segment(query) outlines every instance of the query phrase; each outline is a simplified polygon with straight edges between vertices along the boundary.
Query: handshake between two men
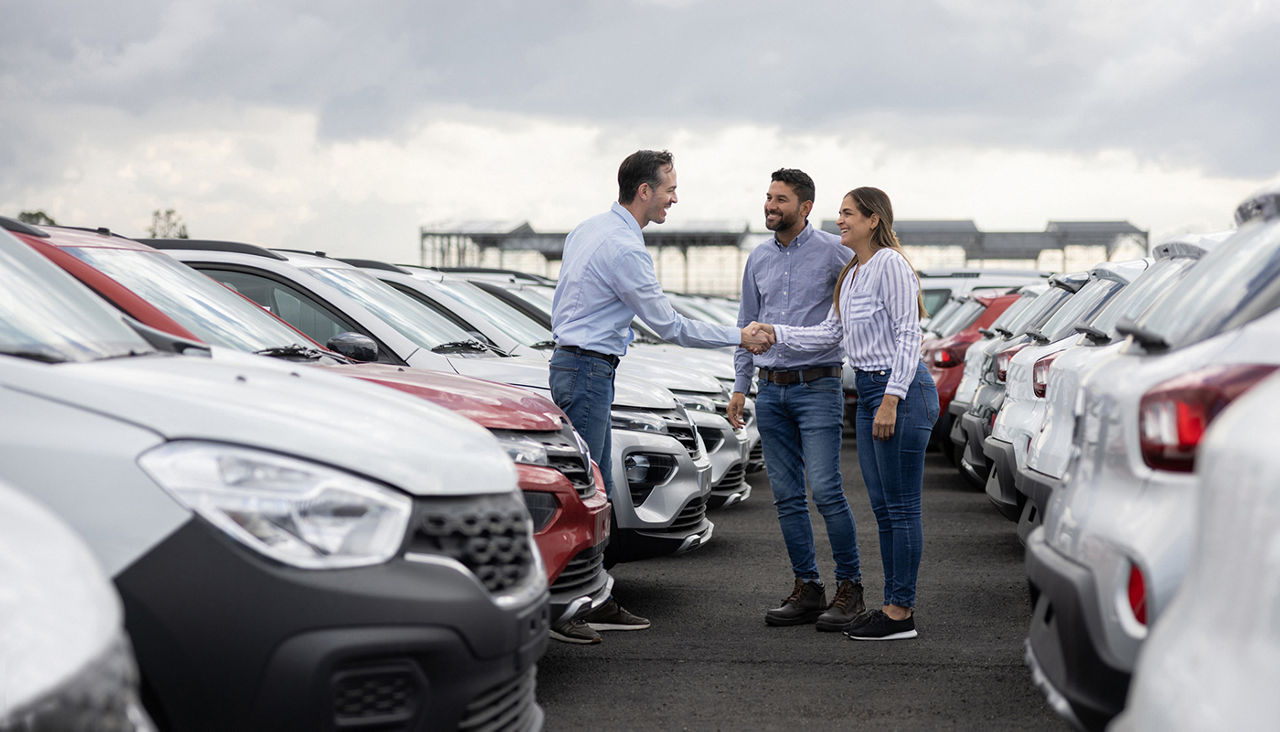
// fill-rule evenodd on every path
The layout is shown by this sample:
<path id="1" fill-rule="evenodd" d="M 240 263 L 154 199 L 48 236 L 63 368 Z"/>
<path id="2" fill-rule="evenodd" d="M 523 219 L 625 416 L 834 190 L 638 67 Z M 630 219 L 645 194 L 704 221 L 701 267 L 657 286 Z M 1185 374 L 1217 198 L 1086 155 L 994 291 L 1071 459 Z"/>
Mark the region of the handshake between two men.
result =
<path id="1" fill-rule="evenodd" d="M 742 339 L 739 345 L 754 354 L 762 354 L 776 343 L 773 325 L 754 322 L 741 329 Z"/>

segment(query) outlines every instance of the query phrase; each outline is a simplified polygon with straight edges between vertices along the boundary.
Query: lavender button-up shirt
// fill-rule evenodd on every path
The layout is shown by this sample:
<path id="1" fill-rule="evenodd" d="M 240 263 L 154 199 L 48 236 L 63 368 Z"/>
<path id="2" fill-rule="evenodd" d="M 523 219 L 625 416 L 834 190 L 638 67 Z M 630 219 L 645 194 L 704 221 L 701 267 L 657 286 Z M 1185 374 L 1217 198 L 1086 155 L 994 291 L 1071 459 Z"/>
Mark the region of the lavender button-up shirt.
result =
<path id="1" fill-rule="evenodd" d="M 879 249 L 865 262 L 856 266 L 847 273 L 841 290 L 839 315 L 832 307 L 826 320 L 817 325 L 807 327 L 779 326 L 775 328 L 776 340 L 798 349 L 820 349 L 841 342 L 850 365 L 863 370 L 892 370 L 884 393 L 905 398 L 920 361 L 921 334 L 918 309 L 919 281 L 907 260 L 894 249 Z"/>

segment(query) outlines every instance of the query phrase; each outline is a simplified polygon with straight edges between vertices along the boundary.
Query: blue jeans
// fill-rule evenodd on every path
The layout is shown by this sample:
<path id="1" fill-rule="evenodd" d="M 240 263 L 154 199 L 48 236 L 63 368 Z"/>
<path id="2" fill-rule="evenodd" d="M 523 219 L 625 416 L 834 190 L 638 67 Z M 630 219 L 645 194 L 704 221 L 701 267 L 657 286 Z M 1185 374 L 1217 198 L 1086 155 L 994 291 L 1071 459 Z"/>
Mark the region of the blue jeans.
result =
<path id="1" fill-rule="evenodd" d="M 614 488 L 611 459 L 611 406 L 614 394 L 614 367 L 602 359 L 557 349 L 550 360 L 549 383 L 553 402 L 565 412 L 571 423 L 587 444 L 591 457 L 600 467 L 607 493 L 611 498 Z"/>
<path id="2" fill-rule="evenodd" d="M 879 543 L 885 578 L 884 604 L 914 608 L 918 573 L 923 543 L 922 520 L 922 501 L 924 452 L 940 410 L 935 383 L 924 365 L 920 362 L 906 396 L 898 402 L 896 423 L 893 436 L 887 440 L 873 440 L 873 420 L 882 400 L 891 372 L 859 371 L 856 376 L 858 403 L 856 423 L 859 462 L 879 531 Z"/>
<path id="3" fill-rule="evenodd" d="M 756 412 L 766 467 L 783 537 L 796 579 L 816 580 L 820 578 L 815 559 L 815 546 L 806 493 L 806 475 L 816 506 L 824 519 L 836 566 L 835 580 L 862 581 L 854 518 L 843 491 L 839 462 L 843 413 L 843 397 L 840 377 L 826 377 L 805 383 L 779 385 L 761 379 L 756 400 Z"/>

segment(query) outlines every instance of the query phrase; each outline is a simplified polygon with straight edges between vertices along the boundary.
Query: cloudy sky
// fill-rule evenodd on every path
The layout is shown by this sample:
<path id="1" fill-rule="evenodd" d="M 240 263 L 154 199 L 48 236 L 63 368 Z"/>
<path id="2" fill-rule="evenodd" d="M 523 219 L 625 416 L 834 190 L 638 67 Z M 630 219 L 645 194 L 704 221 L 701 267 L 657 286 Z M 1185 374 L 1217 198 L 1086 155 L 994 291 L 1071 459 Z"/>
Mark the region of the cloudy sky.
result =
<path id="1" fill-rule="evenodd" d="M 637 147 L 668 148 L 676 154 L 680 200 L 669 221 L 730 220 L 758 229 L 769 171 L 782 166 L 805 168 L 818 182 L 818 217 L 830 219 L 844 190 L 874 184 L 891 193 L 899 218 L 971 218 L 986 230 L 1041 230 L 1049 219 L 1126 219 L 1154 234 L 1225 228 L 1239 199 L 1280 175 L 1279 119 L 1280 5 L 1274 2 L 937 0 L 921 2 L 643 0 L 189 1 L 1 0 L 7 28 L 0 59 L 0 214 L 41 208 L 60 222 L 143 235 L 155 209 L 176 208 L 192 235 L 414 262 L 419 226 L 476 219 L 528 220 L 538 230 L 565 230 L 616 198 L 616 165 Z"/>

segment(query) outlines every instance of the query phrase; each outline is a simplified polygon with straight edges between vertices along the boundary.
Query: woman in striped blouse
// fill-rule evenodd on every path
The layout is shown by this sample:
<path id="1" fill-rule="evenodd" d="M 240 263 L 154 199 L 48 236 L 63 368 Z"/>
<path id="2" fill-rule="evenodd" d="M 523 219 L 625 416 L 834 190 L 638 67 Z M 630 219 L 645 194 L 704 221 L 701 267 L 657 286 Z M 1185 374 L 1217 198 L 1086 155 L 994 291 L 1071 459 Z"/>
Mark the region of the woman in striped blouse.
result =
<path id="1" fill-rule="evenodd" d="M 844 629 L 847 636 L 861 640 L 909 639 L 917 635 L 913 615 L 922 542 L 922 500 L 924 451 L 939 410 L 936 386 L 920 358 L 921 336 L 919 321 L 925 314 L 918 277 L 906 258 L 892 229 L 893 213 L 889 196 L 875 187 L 856 188 L 844 198 L 837 219 L 842 243 L 855 254 L 838 279 L 832 310 L 824 322 L 814 326 L 761 326 L 773 332 L 776 341 L 804 351 L 842 342 L 846 361 L 855 368 L 858 399 L 856 426 L 859 462 L 877 523 L 885 581 L 884 607 L 855 619 Z"/>

